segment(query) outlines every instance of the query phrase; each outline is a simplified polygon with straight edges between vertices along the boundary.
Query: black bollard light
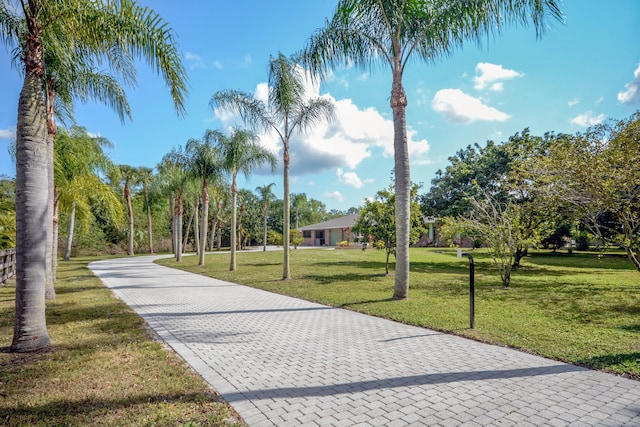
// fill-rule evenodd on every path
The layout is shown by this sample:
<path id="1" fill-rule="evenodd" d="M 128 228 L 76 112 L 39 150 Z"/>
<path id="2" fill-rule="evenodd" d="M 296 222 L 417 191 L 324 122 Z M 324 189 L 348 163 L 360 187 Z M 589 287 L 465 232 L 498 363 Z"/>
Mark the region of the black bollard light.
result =
<path id="1" fill-rule="evenodd" d="M 470 271 L 469 276 L 470 274 L 470 328 L 474 330 L 475 320 L 474 322 L 475 312 L 475 302 L 474 304 L 475 296 L 474 273 L 474 260 L 472 254 L 467 252 L 461 252 L 461 250 L 458 250 L 458 256 L 459 258 L 463 255 L 468 257 L 469 261 Z"/>

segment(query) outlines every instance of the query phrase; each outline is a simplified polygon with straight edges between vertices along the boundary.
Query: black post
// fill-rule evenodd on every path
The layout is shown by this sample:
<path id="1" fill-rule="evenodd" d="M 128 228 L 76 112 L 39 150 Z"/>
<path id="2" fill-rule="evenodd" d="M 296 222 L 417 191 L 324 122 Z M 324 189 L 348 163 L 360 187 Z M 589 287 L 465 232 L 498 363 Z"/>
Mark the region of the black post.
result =
<path id="1" fill-rule="evenodd" d="M 475 297 L 474 274 L 474 260 L 472 254 L 468 253 L 469 252 L 465 252 L 461 254 L 467 256 L 469 260 L 470 270 L 470 328 L 473 329 L 475 323 L 474 318 L 475 316 L 474 311 L 475 313 L 474 301 Z"/>

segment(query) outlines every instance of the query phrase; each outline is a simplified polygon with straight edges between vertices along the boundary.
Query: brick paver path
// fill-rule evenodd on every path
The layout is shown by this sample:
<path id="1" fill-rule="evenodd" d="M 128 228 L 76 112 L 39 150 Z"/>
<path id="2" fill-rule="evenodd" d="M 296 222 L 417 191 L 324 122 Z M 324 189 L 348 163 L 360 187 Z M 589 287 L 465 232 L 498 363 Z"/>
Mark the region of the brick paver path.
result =
<path id="1" fill-rule="evenodd" d="M 341 426 L 361 425 L 400 426 L 420 425 L 465 426 L 506 425 L 529 426 L 640 426 L 640 382 L 577 367 L 508 349 L 258 290 L 152 264 L 153 256 L 96 261 L 89 266 L 113 291 L 146 320 L 151 327 L 233 406 L 250 426 L 324 425 Z"/>

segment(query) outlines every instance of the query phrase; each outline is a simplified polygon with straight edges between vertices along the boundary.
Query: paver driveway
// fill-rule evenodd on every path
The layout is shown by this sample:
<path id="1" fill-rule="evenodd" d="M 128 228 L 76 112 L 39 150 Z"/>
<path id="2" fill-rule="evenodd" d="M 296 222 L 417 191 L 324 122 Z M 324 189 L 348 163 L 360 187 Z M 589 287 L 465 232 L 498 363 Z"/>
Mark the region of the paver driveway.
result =
<path id="1" fill-rule="evenodd" d="M 250 426 L 323 425 L 343 426 L 358 425 L 402 426 L 407 425 L 481 426 L 485 425 L 552 426 L 573 425 L 640 426 L 640 382 L 577 367 L 508 349 L 270 293 L 153 264 L 154 256 L 96 261 L 89 266 L 102 281 L 147 321 L 150 326 L 235 408 Z"/>

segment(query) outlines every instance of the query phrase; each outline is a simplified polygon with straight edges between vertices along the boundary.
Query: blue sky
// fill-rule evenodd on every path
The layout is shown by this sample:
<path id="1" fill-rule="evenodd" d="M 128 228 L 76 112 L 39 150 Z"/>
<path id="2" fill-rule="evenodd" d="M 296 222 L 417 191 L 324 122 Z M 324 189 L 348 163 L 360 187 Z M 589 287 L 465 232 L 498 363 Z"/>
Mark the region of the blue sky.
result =
<path id="1" fill-rule="evenodd" d="M 565 24 L 556 23 L 538 40 L 534 28 L 511 28 L 494 38 L 484 40 L 480 47 L 474 41 L 433 65 L 414 61 L 406 71 L 404 81 L 409 103 L 407 110 L 412 180 L 428 187 L 437 170 L 446 167 L 448 157 L 471 143 L 500 142 L 528 126 L 535 135 L 549 131 L 574 133 L 607 119 L 627 118 L 640 107 L 640 0 L 564 0 Z M 225 129 L 236 122 L 233 117 L 209 109 L 209 99 L 218 90 L 238 89 L 259 95 L 265 91 L 269 56 L 282 52 L 289 55 L 301 49 L 312 33 L 331 15 L 338 0 L 277 0 L 248 2 L 143 0 L 165 18 L 177 34 L 191 85 L 186 103 L 187 117 L 178 117 L 162 80 L 140 63 L 137 88 L 127 91 L 134 120 L 121 123 L 115 113 L 100 104 L 77 104 L 76 119 L 79 124 L 115 143 L 109 155 L 117 164 L 154 167 L 173 146 L 184 145 L 189 138 L 200 138 L 206 129 Z M 323 201 L 329 209 L 356 206 L 389 184 L 393 165 L 392 144 L 393 133 L 389 101 L 391 77 L 383 66 L 370 73 L 350 67 L 341 67 L 318 87 L 309 86 L 309 93 L 330 98 L 336 103 L 338 119 L 292 140 L 291 191 Z M 17 71 L 11 67 L 8 50 L 0 46 L 0 174 L 15 176 L 15 168 L 6 150 L 15 133 L 17 100 L 22 81 Z M 276 194 L 282 198 L 282 175 L 259 171 L 238 185 L 249 190 L 274 181 Z M 272 135 L 263 135 L 262 142 L 279 154 L 281 149 Z"/>

